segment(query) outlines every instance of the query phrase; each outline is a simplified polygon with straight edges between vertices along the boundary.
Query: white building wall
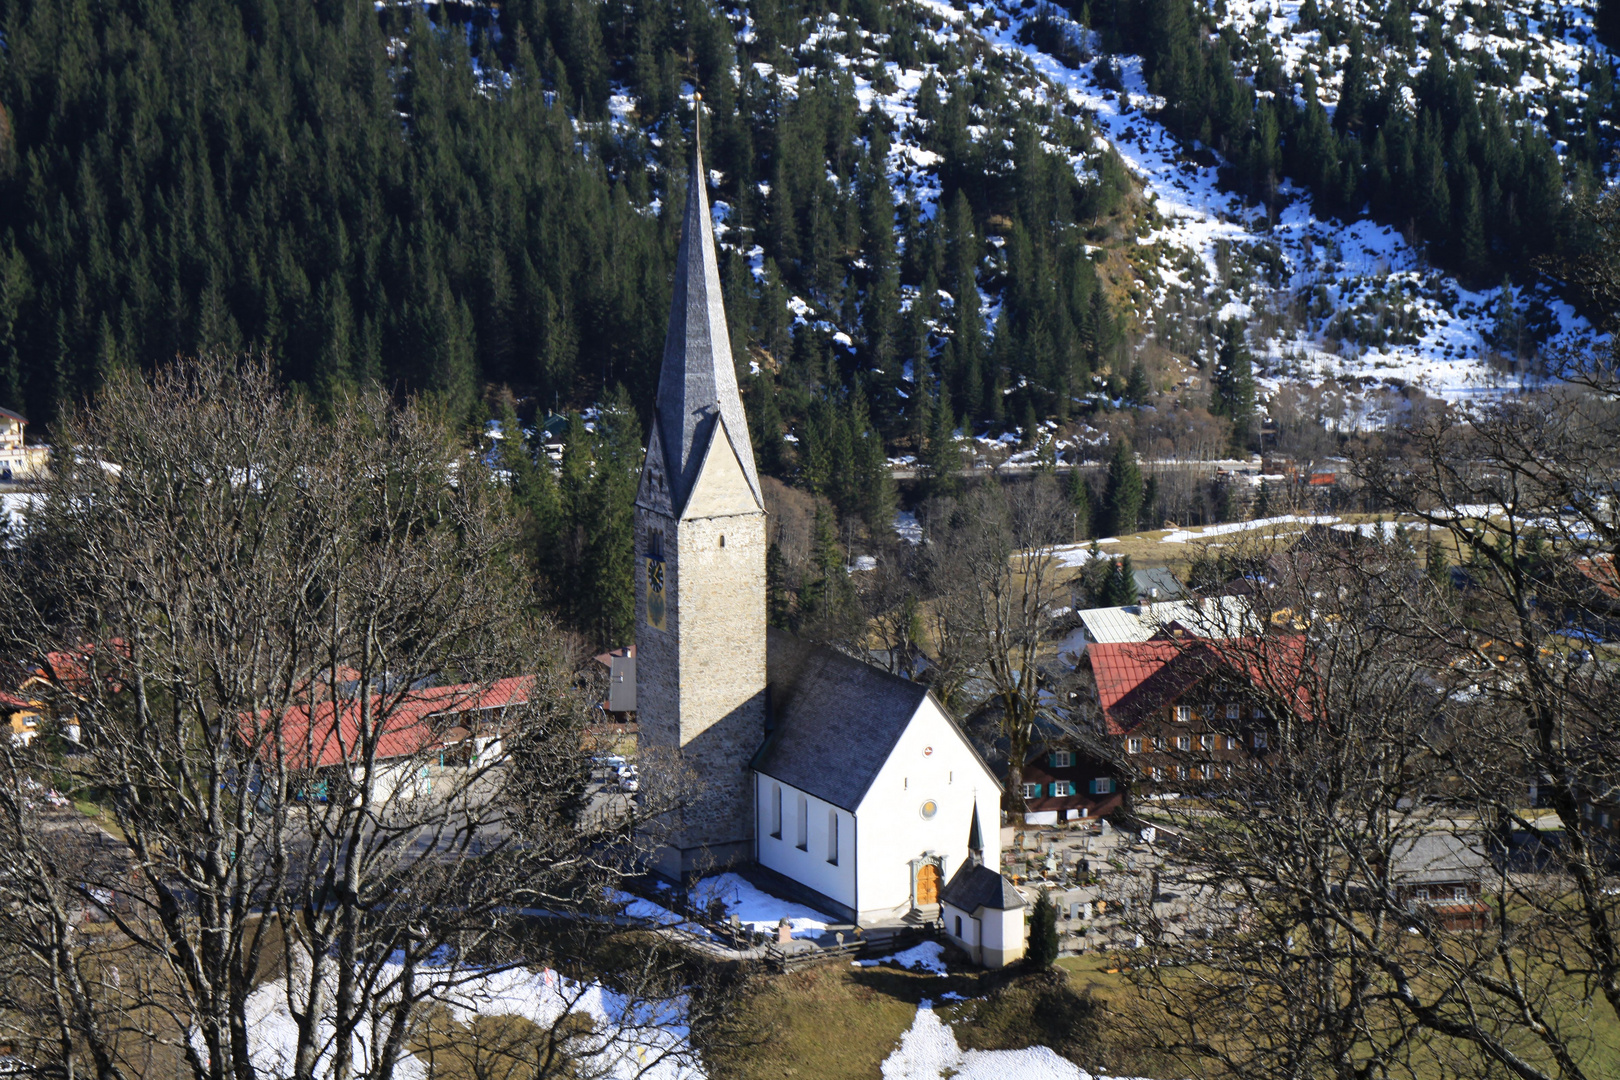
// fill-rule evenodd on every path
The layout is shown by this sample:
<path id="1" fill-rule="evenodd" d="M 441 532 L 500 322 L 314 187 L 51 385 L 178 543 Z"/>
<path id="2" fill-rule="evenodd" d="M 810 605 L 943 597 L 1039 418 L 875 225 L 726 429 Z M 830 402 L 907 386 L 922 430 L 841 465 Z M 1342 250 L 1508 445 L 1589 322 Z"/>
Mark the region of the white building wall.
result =
<path id="1" fill-rule="evenodd" d="M 759 863 L 853 910 L 855 906 L 855 815 L 761 773 L 755 773 L 757 818 L 755 828 Z M 773 837 L 775 789 L 780 787 L 782 812 L 781 837 Z M 797 845 L 800 825 L 799 811 L 800 797 L 804 798 L 806 846 L 802 851 Z M 838 856 L 836 865 L 827 860 L 832 848 L 831 817 L 837 818 L 836 833 Z"/>
<path id="2" fill-rule="evenodd" d="M 941 888 L 967 859 L 967 841 L 976 798 L 979 809 L 986 865 L 999 868 L 999 787 L 994 778 L 930 695 L 919 708 L 858 808 L 860 848 L 856 855 L 859 911 L 875 916 L 911 904 L 910 861 L 930 851 L 944 858 Z M 932 820 L 923 818 L 921 808 L 930 799 L 938 805 Z"/>
<path id="3" fill-rule="evenodd" d="M 1001 967 L 1020 959 L 1025 952 L 1025 912 L 1022 907 L 1004 911 L 982 909 L 982 963 L 987 967 Z"/>

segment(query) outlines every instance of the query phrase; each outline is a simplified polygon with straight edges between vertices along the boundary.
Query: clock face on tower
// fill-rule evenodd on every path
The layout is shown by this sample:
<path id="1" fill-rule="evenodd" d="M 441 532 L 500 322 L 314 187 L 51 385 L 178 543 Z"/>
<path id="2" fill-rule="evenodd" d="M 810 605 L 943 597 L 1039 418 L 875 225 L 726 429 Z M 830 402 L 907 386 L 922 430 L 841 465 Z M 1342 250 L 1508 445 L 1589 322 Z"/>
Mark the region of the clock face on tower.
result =
<path id="1" fill-rule="evenodd" d="M 664 630 L 666 626 L 666 615 L 667 611 L 665 587 L 665 564 L 663 559 L 649 556 L 645 560 L 645 596 L 647 625 L 655 629 Z"/>

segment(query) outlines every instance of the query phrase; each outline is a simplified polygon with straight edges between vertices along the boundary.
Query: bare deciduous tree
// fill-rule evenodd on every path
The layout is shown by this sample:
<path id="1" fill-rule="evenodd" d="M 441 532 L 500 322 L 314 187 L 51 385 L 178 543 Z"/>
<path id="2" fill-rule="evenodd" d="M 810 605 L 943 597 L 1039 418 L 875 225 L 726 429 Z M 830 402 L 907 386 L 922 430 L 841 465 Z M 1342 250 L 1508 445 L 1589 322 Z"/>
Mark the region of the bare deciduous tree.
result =
<path id="1" fill-rule="evenodd" d="M 929 608 L 939 651 L 937 682 L 942 697 L 967 713 L 988 707 L 996 710 L 1008 755 L 1007 795 L 1012 806 L 1022 809 L 1022 769 L 1042 701 L 1043 674 L 1037 661 L 1050 637 L 1055 612 L 1069 602 L 1067 576 L 1054 550 L 1069 539 L 1072 527 L 1069 507 L 1051 477 L 1039 476 L 1018 484 L 981 483 L 960 500 L 937 500 L 926 507 L 928 587 L 934 598 Z"/>
<path id="2" fill-rule="evenodd" d="M 43 666 L 42 693 L 58 717 L 77 724 L 77 746 L 63 722 L 26 745 L 0 745 L 0 937 L 27 978 L 12 986 L 9 1014 L 53 1035 L 52 1071 L 113 1077 L 147 1075 L 155 1051 L 169 1070 L 211 1080 L 260 1076 L 248 999 L 278 985 L 295 1033 L 271 1072 L 296 1077 L 389 1077 L 438 1000 L 502 965 L 542 962 L 582 975 L 614 930 L 605 894 L 648 829 L 635 805 L 592 809 L 582 737 L 587 710 L 518 566 L 506 496 L 426 413 L 375 394 L 353 400 L 327 423 L 279 391 L 264 363 L 216 357 L 111 380 L 98 402 L 62 424 L 53 478 L 0 572 L 3 648 L 19 667 Z M 47 785 L 100 805 L 108 825 L 48 810 Z M 623 970 L 626 993 L 638 994 L 638 969 L 668 984 L 669 961 L 638 957 Z M 559 1061 L 538 1075 L 588 1075 L 589 1063 Z"/>

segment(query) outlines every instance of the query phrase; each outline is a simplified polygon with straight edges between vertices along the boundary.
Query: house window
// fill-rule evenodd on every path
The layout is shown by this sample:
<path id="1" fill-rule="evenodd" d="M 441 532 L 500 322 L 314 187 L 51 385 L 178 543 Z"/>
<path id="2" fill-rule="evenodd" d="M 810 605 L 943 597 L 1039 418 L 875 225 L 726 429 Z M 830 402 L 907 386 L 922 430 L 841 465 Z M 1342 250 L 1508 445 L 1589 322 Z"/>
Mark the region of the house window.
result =
<path id="1" fill-rule="evenodd" d="M 1155 736 L 1153 739 L 1153 748 L 1157 751 L 1163 751 L 1165 748 L 1165 739 L 1161 736 Z"/>
<path id="2" fill-rule="evenodd" d="M 772 826 L 770 834 L 773 838 L 781 839 L 783 826 L 782 791 L 780 784 L 772 784 L 772 811 L 771 822 Z"/>
<path id="3" fill-rule="evenodd" d="M 1069 751 L 1055 751 L 1050 756 L 1050 763 L 1053 768 L 1066 768 L 1072 765 L 1073 754 Z"/>
<path id="4" fill-rule="evenodd" d="M 1176 778 L 1179 780 L 1184 780 L 1187 776 L 1187 768 L 1179 765 L 1175 767 Z"/>
<path id="5" fill-rule="evenodd" d="M 1211 763 L 1206 763 L 1198 767 L 1202 778 L 1206 780 L 1213 780 L 1215 773 L 1215 766 Z"/>
<path id="6" fill-rule="evenodd" d="M 1182 751 L 1189 751 L 1191 748 L 1191 739 L 1187 736 L 1181 736 L 1176 738 L 1176 749 Z"/>
<path id="7" fill-rule="evenodd" d="M 1255 706 L 1252 713 L 1253 719 L 1260 720 L 1266 719 L 1266 710 L 1261 706 Z"/>
<path id="8" fill-rule="evenodd" d="M 1157 766 L 1152 766 L 1151 771 L 1152 779 L 1155 781 L 1162 781 L 1164 777 L 1164 768 Z"/>
<path id="9" fill-rule="evenodd" d="M 1040 798 L 1042 785 L 1038 783 L 1023 783 L 1022 788 L 1023 794 L 1025 799 Z"/>
<path id="10" fill-rule="evenodd" d="M 1229 720 L 1236 720 L 1241 718 L 1241 704 L 1235 703 L 1227 703 L 1225 716 Z"/>
<path id="11" fill-rule="evenodd" d="M 1065 797 L 1075 795 L 1075 789 L 1072 782 L 1064 781 L 1054 781 L 1052 784 L 1052 793 L 1053 797 Z"/>
<path id="12" fill-rule="evenodd" d="M 808 851 L 808 806 L 806 796 L 801 793 L 798 797 L 798 810 L 796 846 L 801 850 Z"/>
<path id="13" fill-rule="evenodd" d="M 1236 750 L 1238 746 L 1238 739 L 1234 736 L 1225 736 L 1225 750 Z"/>
<path id="14" fill-rule="evenodd" d="M 1265 732 L 1255 732 L 1253 736 L 1253 747 L 1256 749 L 1267 749 L 1267 736 Z"/>
<path id="15" fill-rule="evenodd" d="M 1415 901 L 1424 902 L 1429 901 L 1429 889 L 1426 887 L 1419 887 L 1414 889 L 1413 896 Z"/>
<path id="16" fill-rule="evenodd" d="M 1453 900 L 1459 902 L 1467 902 L 1469 899 L 1468 886 L 1460 884 L 1453 886 L 1452 895 Z"/>
<path id="17" fill-rule="evenodd" d="M 837 866 L 839 859 L 839 821 L 836 810 L 830 808 L 828 812 L 828 844 L 827 863 Z"/>
<path id="18" fill-rule="evenodd" d="M 1201 749 L 1205 751 L 1211 751 L 1215 749 L 1215 736 L 1210 734 L 1206 734 L 1200 737 Z"/>
<path id="19" fill-rule="evenodd" d="M 1094 778 L 1090 784 L 1090 793 L 1096 795 L 1104 795 L 1113 793 L 1115 789 L 1115 781 L 1111 778 Z"/>
<path id="20" fill-rule="evenodd" d="M 954 925 L 955 937 L 962 940 L 962 919 L 960 915 L 954 917 Z"/>
<path id="21" fill-rule="evenodd" d="M 1141 752 L 1142 746 L 1142 740 L 1139 738 L 1132 738 L 1127 740 L 1127 752 L 1131 754 L 1136 754 Z"/>
<path id="22" fill-rule="evenodd" d="M 1192 711 L 1191 706 L 1185 705 L 1178 705 L 1174 707 L 1173 717 L 1175 721 L 1179 723 L 1186 723 L 1191 721 L 1192 717 Z"/>

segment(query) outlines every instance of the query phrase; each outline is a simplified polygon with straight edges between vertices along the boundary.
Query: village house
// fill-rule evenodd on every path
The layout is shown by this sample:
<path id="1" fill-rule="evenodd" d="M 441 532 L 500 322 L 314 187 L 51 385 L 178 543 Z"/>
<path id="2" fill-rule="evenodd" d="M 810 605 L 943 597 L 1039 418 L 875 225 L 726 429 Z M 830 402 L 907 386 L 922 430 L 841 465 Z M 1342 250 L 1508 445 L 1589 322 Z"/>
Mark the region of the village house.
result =
<path id="1" fill-rule="evenodd" d="M 1022 790 L 1025 806 L 1024 821 L 1026 825 L 1053 825 L 1066 822 L 1094 821 L 1118 810 L 1124 798 L 1124 789 L 1116 769 L 1108 762 L 1089 752 L 1080 741 L 1046 725 L 1047 731 L 1030 748 L 1023 765 Z"/>
<path id="2" fill-rule="evenodd" d="M 370 783 L 372 799 L 379 802 L 430 795 L 437 769 L 466 769 L 499 760 L 504 751 L 505 711 L 528 703 L 535 681 L 534 676 L 515 676 L 488 683 L 419 688 L 388 696 L 355 684 L 351 691 L 334 699 L 329 693 L 286 710 L 275 733 L 266 723 L 243 717 L 243 738 L 260 743 L 259 753 L 267 763 L 278 758 L 289 770 L 303 774 L 303 796 L 316 800 L 335 798 L 367 783 L 361 747 L 362 695 L 367 696 L 374 714 L 380 715 Z"/>
<path id="3" fill-rule="evenodd" d="M 1477 840 L 1448 832 L 1432 830 L 1397 842 L 1391 852 L 1389 879 L 1396 903 L 1416 913 L 1422 913 L 1436 920 L 1442 928 L 1451 931 L 1485 929 L 1490 911 L 1480 901 L 1485 875 L 1490 865 Z"/>
<path id="4" fill-rule="evenodd" d="M 44 446 L 30 446 L 25 443 L 24 433 L 28 420 L 20 414 L 8 409 L 0 408 L 0 483 L 8 483 L 33 477 L 43 472 L 48 459 L 49 449 Z"/>
<path id="5" fill-rule="evenodd" d="M 1279 687 L 1297 687 L 1298 680 L 1286 674 L 1301 664 L 1303 651 L 1297 638 L 1282 636 L 1265 639 L 1244 639 L 1229 646 L 1203 640 L 1169 639 L 1090 646 L 1084 656 L 1094 682 L 1103 735 L 1115 743 L 1137 778 L 1151 791 L 1195 791 L 1198 783 L 1230 777 L 1238 764 L 1264 760 L 1271 750 L 1274 722 L 1267 702 Z M 1262 663 L 1272 669 L 1269 673 L 1256 670 Z"/>

